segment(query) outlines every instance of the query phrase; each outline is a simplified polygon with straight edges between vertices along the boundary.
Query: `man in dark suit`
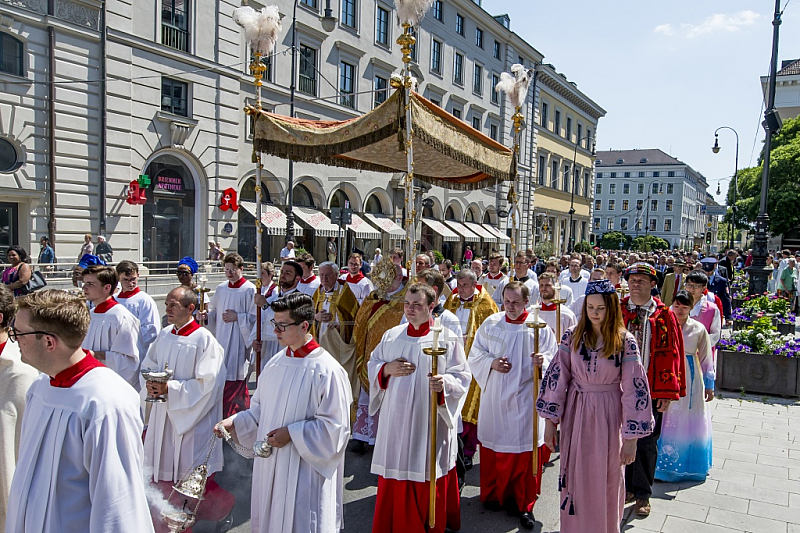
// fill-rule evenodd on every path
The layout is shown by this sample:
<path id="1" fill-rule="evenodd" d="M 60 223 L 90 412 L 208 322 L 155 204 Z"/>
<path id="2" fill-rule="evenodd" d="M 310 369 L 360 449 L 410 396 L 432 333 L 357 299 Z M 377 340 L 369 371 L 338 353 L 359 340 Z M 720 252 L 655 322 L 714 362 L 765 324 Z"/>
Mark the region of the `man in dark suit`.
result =
<path id="1" fill-rule="evenodd" d="M 723 308 L 723 315 L 727 321 L 731 319 L 731 299 L 729 289 L 729 283 L 723 268 L 718 266 L 717 260 L 713 255 L 703 259 L 701 263 L 704 271 L 707 275 L 709 279 L 708 286 L 709 291 L 713 293 L 720 298 Z"/>
<path id="2" fill-rule="evenodd" d="M 735 250 L 729 250 L 726 255 L 725 258 L 719 261 L 719 266 L 724 267 L 727 272 L 726 278 L 728 279 L 729 283 L 733 281 L 734 273 L 734 266 L 736 262 L 737 254 Z"/>

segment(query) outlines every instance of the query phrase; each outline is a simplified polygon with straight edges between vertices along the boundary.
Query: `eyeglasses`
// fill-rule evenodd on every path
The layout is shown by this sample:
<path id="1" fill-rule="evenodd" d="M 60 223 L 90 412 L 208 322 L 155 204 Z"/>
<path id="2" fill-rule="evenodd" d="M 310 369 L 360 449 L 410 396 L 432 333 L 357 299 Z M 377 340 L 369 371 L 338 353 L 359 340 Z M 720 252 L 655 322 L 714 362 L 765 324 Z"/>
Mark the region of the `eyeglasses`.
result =
<path id="1" fill-rule="evenodd" d="M 32 335 L 47 335 L 56 336 L 53 334 L 48 332 L 42 331 L 35 331 L 20 333 L 12 325 L 8 333 L 9 339 L 13 342 L 17 343 L 17 338 L 21 336 Z"/>
<path id="2" fill-rule="evenodd" d="M 270 322 L 275 330 L 282 333 L 286 331 L 289 326 L 299 325 L 306 321 L 301 321 L 285 324 L 276 322 L 273 318 Z"/>
<path id="3" fill-rule="evenodd" d="M 701 284 L 689 283 L 685 283 L 684 286 L 687 289 L 692 290 L 701 289 L 705 289 L 706 287 L 705 286 Z"/>
<path id="4" fill-rule="evenodd" d="M 177 270 L 179 271 L 176 271 L 177 276 L 192 276 L 192 273 L 189 271 L 181 270 Z"/>

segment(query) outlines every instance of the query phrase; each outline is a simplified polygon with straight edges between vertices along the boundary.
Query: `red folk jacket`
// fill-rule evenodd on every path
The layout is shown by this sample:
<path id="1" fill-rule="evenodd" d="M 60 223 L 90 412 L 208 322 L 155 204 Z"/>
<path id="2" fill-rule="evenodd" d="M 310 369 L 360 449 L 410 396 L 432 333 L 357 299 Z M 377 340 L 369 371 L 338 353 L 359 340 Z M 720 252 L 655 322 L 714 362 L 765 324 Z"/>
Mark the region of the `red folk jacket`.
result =
<path id="1" fill-rule="evenodd" d="M 651 335 L 650 340 L 650 355 L 649 366 L 646 370 L 650 387 L 650 391 L 652 399 L 662 399 L 677 400 L 686 395 L 685 353 L 682 332 L 675 315 L 658 298 L 654 298 L 657 305 L 656 312 L 649 318 Z M 626 328 L 637 315 L 628 309 L 629 296 L 621 300 L 622 313 Z"/>

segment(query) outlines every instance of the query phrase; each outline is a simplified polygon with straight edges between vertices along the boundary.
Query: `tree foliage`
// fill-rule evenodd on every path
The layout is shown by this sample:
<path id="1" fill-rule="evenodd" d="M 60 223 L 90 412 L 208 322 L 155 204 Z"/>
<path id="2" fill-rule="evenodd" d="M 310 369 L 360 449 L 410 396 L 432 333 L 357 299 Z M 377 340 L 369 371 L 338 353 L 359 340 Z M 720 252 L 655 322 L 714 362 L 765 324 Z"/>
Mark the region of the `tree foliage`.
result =
<path id="1" fill-rule="evenodd" d="M 589 242 L 584 240 L 579 242 L 574 245 L 574 251 L 578 253 L 592 253 L 592 247 Z"/>
<path id="2" fill-rule="evenodd" d="M 800 225 L 800 190 L 800 117 L 784 121 L 781 131 L 773 139 L 770 155 L 769 184 L 767 203 L 767 212 L 770 218 L 770 231 L 774 234 L 782 234 L 799 225 Z M 740 170 L 738 175 L 739 193 L 736 204 L 738 215 L 737 229 L 748 228 L 747 223 L 754 224 L 759 212 L 761 193 L 761 185 L 763 169 L 763 152 L 758 166 Z M 730 187 L 728 193 L 728 206 L 733 204 L 733 187 Z M 731 218 L 727 215 L 726 220 Z"/>
<path id="3" fill-rule="evenodd" d="M 620 242 L 622 242 L 622 249 L 628 249 L 632 242 L 632 238 L 628 235 L 618 231 L 611 231 L 602 235 L 598 243 L 598 246 L 603 249 L 610 250 L 620 249 Z"/>
<path id="4" fill-rule="evenodd" d="M 540 258 L 549 258 L 555 256 L 555 247 L 553 243 L 548 241 L 542 241 L 535 245 L 534 251 L 535 255 Z"/>
<path id="5" fill-rule="evenodd" d="M 633 249 L 639 251 L 644 251 L 667 250 L 671 249 L 669 242 L 662 238 L 651 235 L 641 236 L 634 239 L 632 245 Z"/>

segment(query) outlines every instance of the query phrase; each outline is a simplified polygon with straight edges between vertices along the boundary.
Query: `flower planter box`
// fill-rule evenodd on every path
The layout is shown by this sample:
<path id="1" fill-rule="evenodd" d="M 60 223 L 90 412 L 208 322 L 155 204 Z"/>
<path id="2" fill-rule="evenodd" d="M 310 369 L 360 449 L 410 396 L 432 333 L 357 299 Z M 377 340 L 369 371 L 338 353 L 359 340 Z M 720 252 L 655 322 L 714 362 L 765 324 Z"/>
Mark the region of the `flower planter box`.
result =
<path id="1" fill-rule="evenodd" d="M 768 354 L 747 353 L 722 350 L 718 352 L 716 387 L 729 390 L 743 390 L 748 393 L 766 394 L 787 397 L 800 397 L 800 385 L 798 371 L 798 359 Z"/>
<path id="2" fill-rule="evenodd" d="M 795 325 L 791 323 L 782 324 L 773 318 L 773 324 L 781 335 L 795 334 Z M 737 331 L 748 328 L 752 323 L 751 321 L 739 320 L 734 320 L 732 328 L 733 331 Z"/>
<path id="3" fill-rule="evenodd" d="M 734 309 L 742 307 L 745 301 L 744 298 L 732 298 L 732 308 Z"/>

